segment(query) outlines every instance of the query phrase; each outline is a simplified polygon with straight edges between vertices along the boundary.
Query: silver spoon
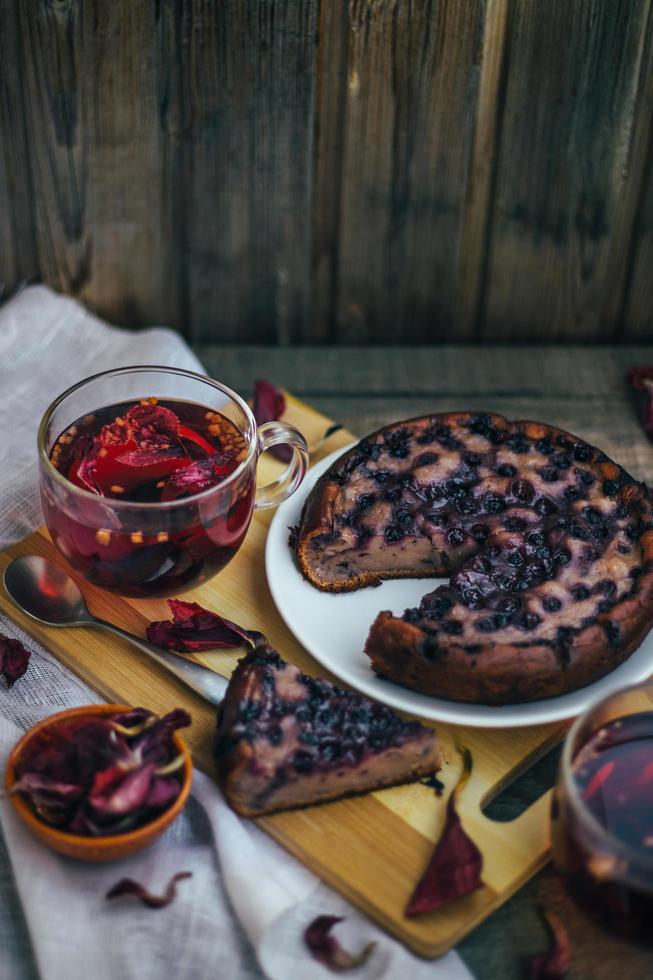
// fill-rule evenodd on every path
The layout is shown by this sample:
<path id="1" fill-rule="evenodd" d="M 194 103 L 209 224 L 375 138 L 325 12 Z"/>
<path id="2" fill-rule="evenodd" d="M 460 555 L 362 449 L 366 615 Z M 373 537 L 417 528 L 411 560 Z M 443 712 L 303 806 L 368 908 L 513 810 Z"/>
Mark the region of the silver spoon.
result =
<path id="1" fill-rule="evenodd" d="M 48 625 L 57 627 L 90 626 L 103 629 L 127 640 L 134 646 L 168 670 L 189 687 L 212 703 L 217 704 L 222 700 L 228 684 L 227 680 L 210 669 L 199 664 L 179 657 L 143 640 L 112 624 L 94 616 L 89 612 L 81 592 L 74 581 L 59 564 L 38 556 L 30 555 L 13 559 L 4 571 L 4 583 L 7 593 L 15 604 L 31 617 Z"/>

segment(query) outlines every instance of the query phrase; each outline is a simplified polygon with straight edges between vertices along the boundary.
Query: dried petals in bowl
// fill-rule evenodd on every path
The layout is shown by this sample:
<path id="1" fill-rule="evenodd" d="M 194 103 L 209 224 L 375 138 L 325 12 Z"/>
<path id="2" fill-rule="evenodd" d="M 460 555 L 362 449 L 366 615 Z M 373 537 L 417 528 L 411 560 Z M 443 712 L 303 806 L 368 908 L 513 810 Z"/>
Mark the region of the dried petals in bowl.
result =
<path id="1" fill-rule="evenodd" d="M 160 718 L 143 708 L 109 705 L 94 705 L 62 712 L 43 720 L 19 741 L 9 758 L 5 781 L 16 811 L 32 832 L 54 849 L 67 855 L 92 860 L 110 860 L 127 856 L 152 842 L 175 818 L 183 807 L 190 789 L 192 768 L 190 753 L 176 730 L 190 723 L 190 716 L 180 708 Z"/>

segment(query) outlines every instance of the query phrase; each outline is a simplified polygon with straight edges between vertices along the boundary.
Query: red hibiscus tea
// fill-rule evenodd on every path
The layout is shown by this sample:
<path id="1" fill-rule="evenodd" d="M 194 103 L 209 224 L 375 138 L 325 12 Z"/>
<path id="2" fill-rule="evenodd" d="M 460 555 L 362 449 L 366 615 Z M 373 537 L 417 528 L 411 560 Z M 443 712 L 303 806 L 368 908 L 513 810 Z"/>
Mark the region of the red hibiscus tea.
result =
<path id="1" fill-rule="evenodd" d="M 50 461 L 70 483 L 104 500 L 144 504 L 183 501 L 220 485 L 235 472 L 247 455 L 247 441 L 235 424 L 223 414 L 189 402 L 151 398 L 134 403 L 124 402 L 83 415 L 58 436 L 50 451 Z M 254 484 L 251 478 L 244 485 L 239 482 L 218 514 L 208 521 L 200 503 L 186 509 L 182 526 L 160 530 L 158 522 L 154 528 L 145 509 L 142 527 L 135 526 L 132 513 L 128 527 L 123 527 L 120 510 L 104 507 L 105 521 L 97 525 L 98 510 L 86 498 L 72 510 L 64 510 L 44 496 L 46 519 L 54 541 L 74 565 L 94 584 L 125 594 L 147 596 L 178 591 L 219 572 L 235 554 L 247 530 L 253 509 Z"/>
<path id="2" fill-rule="evenodd" d="M 144 597 L 176 595 L 214 576 L 231 560 L 244 539 L 254 509 L 275 506 L 292 493 L 302 481 L 308 463 L 308 450 L 302 434 L 280 419 L 258 423 L 244 399 L 219 382 L 191 372 L 160 366 L 138 366 L 116 369 L 85 379 L 59 396 L 45 412 L 38 433 L 41 495 L 46 522 L 54 543 L 73 568 L 93 584 L 126 595 Z M 271 484 L 255 487 L 259 456 L 268 449 L 285 450 L 286 468 Z"/>
<path id="3" fill-rule="evenodd" d="M 653 710 L 642 710 L 619 717 L 607 717 L 583 739 L 579 740 L 566 779 L 563 771 L 554 795 L 552 834 L 554 858 L 558 867 L 568 873 L 570 889 L 606 926 L 650 942 L 650 922 L 653 915 Z M 644 705 L 646 686 L 617 694 L 614 698 L 624 698 L 634 691 Z M 648 688 L 648 705 L 653 700 Z"/>
<path id="4" fill-rule="evenodd" d="M 235 424 L 221 414 L 193 404 L 151 398 L 135 404 L 123 403 L 85 415 L 62 433 L 52 447 L 49 457 L 58 470 L 75 485 L 104 497 L 139 502 L 163 502 L 190 496 L 216 485 L 232 473 L 245 456 L 247 443 Z"/>
<path id="5" fill-rule="evenodd" d="M 234 423 L 218 412 L 187 402 L 151 399 L 132 404 L 126 402 L 86 414 L 62 432 L 51 447 L 50 461 L 72 484 L 107 501 L 118 500 L 135 503 L 164 503 L 187 499 L 219 485 L 231 475 L 245 458 L 248 443 Z M 254 499 L 254 483 L 250 479 L 244 487 L 240 485 L 214 520 L 206 521 L 199 504 L 181 527 L 162 530 L 150 527 L 145 513 L 142 528 L 135 527 L 131 519 L 128 530 L 121 525 L 120 512 L 105 508 L 108 519 L 100 527 L 88 519 L 88 504 L 71 513 L 44 499 L 47 523 L 55 543 L 92 583 L 124 594 L 145 596 L 183 589 L 220 571 L 237 551 L 249 526 Z"/>

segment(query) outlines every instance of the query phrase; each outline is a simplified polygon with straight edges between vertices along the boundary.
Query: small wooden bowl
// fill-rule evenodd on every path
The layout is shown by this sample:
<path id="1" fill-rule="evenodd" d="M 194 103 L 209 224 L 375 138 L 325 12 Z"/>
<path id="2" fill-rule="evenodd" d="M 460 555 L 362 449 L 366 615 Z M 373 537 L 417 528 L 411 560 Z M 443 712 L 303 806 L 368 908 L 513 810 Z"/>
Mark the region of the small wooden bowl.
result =
<path id="1" fill-rule="evenodd" d="M 18 794 L 10 794 L 9 798 L 21 820 L 38 839 L 52 849 L 69 857 L 94 862 L 106 862 L 125 858 L 152 844 L 177 817 L 186 803 L 192 783 L 192 762 L 190 752 L 186 744 L 177 732 L 173 732 L 174 747 L 184 756 L 181 791 L 172 805 L 155 819 L 140 827 L 122 834 L 99 837 L 76 835 L 50 826 L 36 816 L 27 801 Z M 80 716 L 99 716 L 115 714 L 132 710 L 130 706 L 101 704 L 86 706 L 67 710 L 47 717 L 33 727 L 17 742 L 8 759 L 5 776 L 5 788 L 10 792 L 16 780 L 16 768 L 32 739 L 46 729 Z"/>

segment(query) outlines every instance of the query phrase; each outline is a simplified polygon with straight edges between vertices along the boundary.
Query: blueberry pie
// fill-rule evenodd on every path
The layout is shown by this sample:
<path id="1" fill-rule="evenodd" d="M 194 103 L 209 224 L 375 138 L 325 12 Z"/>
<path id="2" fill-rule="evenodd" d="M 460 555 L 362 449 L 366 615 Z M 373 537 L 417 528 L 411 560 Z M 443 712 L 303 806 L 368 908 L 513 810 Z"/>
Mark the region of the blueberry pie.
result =
<path id="1" fill-rule="evenodd" d="M 338 459 L 320 479 L 308 497 L 293 542 L 301 572 L 317 588 L 337 592 L 357 589 L 396 577 L 449 576 L 449 584 L 437 588 L 401 616 L 381 611 L 371 628 L 365 649 L 375 671 L 401 685 L 435 696 L 463 701 L 502 704 L 552 697 L 585 686 L 612 670 L 637 648 L 653 623 L 653 508 L 647 490 L 599 450 L 576 437 L 544 424 L 524 421 L 510 422 L 498 415 L 457 412 L 398 422 L 367 437 Z"/>
<path id="2" fill-rule="evenodd" d="M 319 803 L 431 776 L 440 767 L 440 755 L 435 732 L 419 723 L 405 721 L 388 708 L 354 692 L 336 687 L 327 680 L 310 677 L 287 663 L 269 647 L 256 649 L 238 662 L 219 712 L 215 749 L 218 776 L 226 798 L 234 810 L 244 816 L 254 816 Z"/>

